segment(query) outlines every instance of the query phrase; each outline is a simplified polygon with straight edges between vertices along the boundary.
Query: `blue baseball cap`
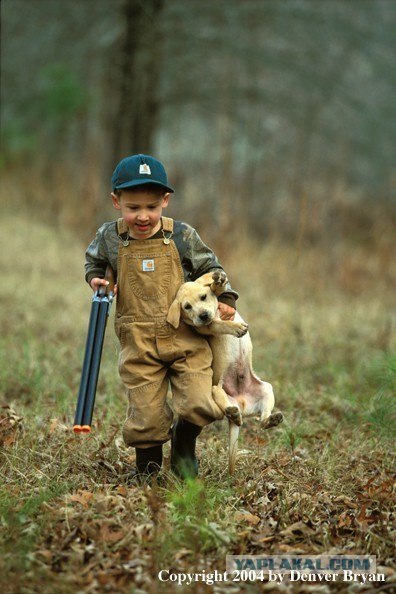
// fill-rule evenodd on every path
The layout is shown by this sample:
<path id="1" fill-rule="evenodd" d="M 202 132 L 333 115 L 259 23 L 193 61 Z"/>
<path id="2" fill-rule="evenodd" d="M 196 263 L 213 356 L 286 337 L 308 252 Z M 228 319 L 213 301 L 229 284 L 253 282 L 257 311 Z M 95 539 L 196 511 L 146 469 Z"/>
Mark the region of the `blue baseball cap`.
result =
<path id="1" fill-rule="evenodd" d="M 114 171 L 111 180 L 113 190 L 124 189 L 146 184 L 151 184 L 162 187 L 168 192 L 174 192 L 173 188 L 168 185 L 168 178 L 163 164 L 152 156 L 141 154 L 137 154 L 125 158 L 119 162 Z"/>

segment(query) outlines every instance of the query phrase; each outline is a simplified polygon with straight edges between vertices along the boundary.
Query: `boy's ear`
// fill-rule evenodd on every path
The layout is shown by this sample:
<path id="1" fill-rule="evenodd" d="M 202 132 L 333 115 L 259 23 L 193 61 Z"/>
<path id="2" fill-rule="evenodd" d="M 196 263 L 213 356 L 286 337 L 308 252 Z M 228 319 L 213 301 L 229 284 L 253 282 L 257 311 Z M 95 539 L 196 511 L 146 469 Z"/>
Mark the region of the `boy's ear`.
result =
<path id="1" fill-rule="evenodd" d="M 175 328 L 179 328 L 180 318 L 180 303 L 178 299 L 175 299 L 171 305 L 168 312 L 167 318 L 167 322 Z"/>
<path id="2" fill-rule="evenodd" d="M 165 194 L 164 193 L 163 199 L 162 208 L 166 208 L 168 205 L 171 194 L 169 192 Z"/>
<path id="3" fill-rule="evenodd" d="M 115 209 L 120 210 L 121 210 L 121 207 L 119 198 L 116 194 L 112 192 L 111 195 L 113 206 Z"/>

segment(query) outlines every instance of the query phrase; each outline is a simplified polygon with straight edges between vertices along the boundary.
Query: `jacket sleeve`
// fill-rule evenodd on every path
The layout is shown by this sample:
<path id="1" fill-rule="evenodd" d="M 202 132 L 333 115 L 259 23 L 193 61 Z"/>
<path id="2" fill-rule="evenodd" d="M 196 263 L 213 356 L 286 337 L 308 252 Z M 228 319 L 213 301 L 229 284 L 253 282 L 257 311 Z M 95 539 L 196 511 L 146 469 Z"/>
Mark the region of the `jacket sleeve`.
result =
<path id="1" fill-rule="evenodd" d="M 104 234 L 104 227 L 101 227 L 97 232 L 95 238 L 88 247 L 85 253 L 85 278 L 88 283 L 95 277 L 104 278 L 107 264 L 109 263 L 109 257 L 108 250 Z"/>
<path id="2" fill-rule="evenodd" d="M 224 270 L 213 251 L 203 242 L 196 230 L 191 228 L 191 236 L 189 237 L 188 246 L 184 258 L 184 264 L 189 271 L 189 279 L 194 281 L 206 273 L 217 270 Z M 239 296 L 237 292 L 232 289 L 230 284 L 227 282 L 227 289 L 217 300 L 235 308 L 235 303 Z"/>

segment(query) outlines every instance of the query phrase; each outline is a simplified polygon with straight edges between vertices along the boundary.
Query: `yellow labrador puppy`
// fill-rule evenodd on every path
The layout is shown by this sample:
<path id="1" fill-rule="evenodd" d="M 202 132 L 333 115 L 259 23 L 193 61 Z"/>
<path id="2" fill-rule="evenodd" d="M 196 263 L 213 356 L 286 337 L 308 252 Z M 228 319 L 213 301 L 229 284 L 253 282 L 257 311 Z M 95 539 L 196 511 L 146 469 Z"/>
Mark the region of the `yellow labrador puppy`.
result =
<path id="1" fill-rule="evenodd" d="M 274 406 L 274 396 L 271 384 L 260 380 L 255 374 L 252 367 L 252 345 L 247 325 L 237 311 L 233 321 L 221 320 L 217 310 L 218 303 L 217 298 L 225 291 L 228 280 L 224 271 L 216 271 L 205 275 L 193 282 L 186 282 L 180 288 L 169 310 L 167 320 L 173 327 L 178 328 L 181 319 L 187 324 L 194 326 L 197 332 L 208 337 L 213 353 L 213 381 L 212 394 L 215 401 L 230 423 L 229 464 L 230 474 L 234 472 L 238 438 L 243 416 L 259 415 L 263 428 L 270 428 L 282 422 L 284 416 L 280 412 L 271 414 Z"/>

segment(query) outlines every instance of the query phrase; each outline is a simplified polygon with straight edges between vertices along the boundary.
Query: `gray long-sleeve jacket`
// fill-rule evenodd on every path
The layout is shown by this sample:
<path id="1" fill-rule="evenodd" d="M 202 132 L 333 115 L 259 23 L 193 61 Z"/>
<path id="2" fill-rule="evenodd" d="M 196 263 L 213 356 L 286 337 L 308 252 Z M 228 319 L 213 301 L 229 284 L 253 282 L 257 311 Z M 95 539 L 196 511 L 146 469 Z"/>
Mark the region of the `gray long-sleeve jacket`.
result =
<path id="1" fill-rule="evenodd" d="M 179 221 L 174 221 L 173 240 L 177 247 L 184 275 L 185 282 L 194 281 L 205 273 L 219 269 L 223 270 L 215 254 L 201 239 L 196 230 L 186 223 Z M 88 283 L 95 277 L 103 278 L 107 264 L 109 263 L 117 276 L 117 264 L 118 248 L 120 239 L 117 233 L 117 221 L 103 223 L 97 232 L 96 236 L 87 249 L 85 267 L 86 273 L 85 277 Z M 220 296 L 219 301 L 234 307 L 238 294 L 228 284 L 227 291 Z M 162 238 L 162 229 L 156 235 L 146 240 Z M 126 239 L 126 235 L 121 238 Z"/>

